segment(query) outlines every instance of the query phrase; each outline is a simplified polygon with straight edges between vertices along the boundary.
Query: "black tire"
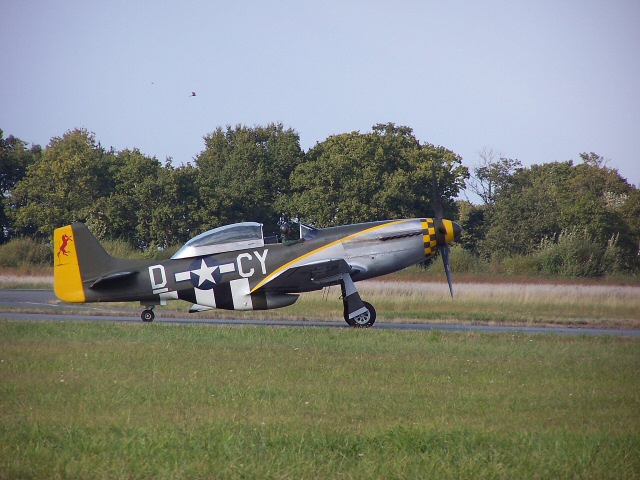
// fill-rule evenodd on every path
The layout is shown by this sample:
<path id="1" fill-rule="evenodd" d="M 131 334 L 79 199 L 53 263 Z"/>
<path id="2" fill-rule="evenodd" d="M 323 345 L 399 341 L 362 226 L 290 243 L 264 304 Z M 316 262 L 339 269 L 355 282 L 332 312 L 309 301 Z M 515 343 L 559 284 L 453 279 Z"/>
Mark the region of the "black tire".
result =
<path id="1" fill-rule="evenodd" d="M 346 320 L 349 325 L 355 328 L 367 328 L 371 326 L 375 323 L 376 317 L 376 312 L 374 308 L 371 304 L 367 302 L 362 302 L 367 310 L 368 311 L 351 319 Z"/>
<path id="2" fill-rule="evenodd" d="M 349 318 L 347 308 L 345 303 L 345 305 L 343 311 L 343 317 L 346 322 L 349 326 L 354 327 L 356 326 L 356 324 L 354 320 Z"/>
<path id="3" fill-rule="evenodd" d="M 153 310 L 149 309 L 145 310 L 141 313 L 141 319 L 145 322 L 151 322 L 154 320 L 155 316 Z"/>

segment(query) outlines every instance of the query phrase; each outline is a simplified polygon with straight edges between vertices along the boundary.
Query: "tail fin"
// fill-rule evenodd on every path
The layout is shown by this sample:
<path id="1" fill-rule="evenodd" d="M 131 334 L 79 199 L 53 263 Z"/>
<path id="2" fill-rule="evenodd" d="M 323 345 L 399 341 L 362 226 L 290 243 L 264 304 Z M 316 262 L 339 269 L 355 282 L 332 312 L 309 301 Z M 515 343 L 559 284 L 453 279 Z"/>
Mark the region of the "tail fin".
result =
<path id="1" fill-rule="evenodd" d="M 76 223 L 56 229 L 54 233 L 54 292 L 61 301 L 81 303 L 86 301 L 85 282 L 94 280 L 113 267 L 115 259 L 108 254 L 93 235 L 83 223 Z"/>

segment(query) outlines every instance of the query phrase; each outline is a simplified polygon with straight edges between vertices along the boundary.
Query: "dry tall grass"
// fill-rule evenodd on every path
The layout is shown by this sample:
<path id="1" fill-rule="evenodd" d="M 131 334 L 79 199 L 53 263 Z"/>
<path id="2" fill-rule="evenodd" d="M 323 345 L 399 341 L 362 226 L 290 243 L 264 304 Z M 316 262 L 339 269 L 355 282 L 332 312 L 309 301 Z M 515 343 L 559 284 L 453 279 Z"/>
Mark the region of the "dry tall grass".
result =
<path id="1" fill-rule="evenodd" d="M 378 318 L 385 321 L 462 322 L 497 324 L 561 325 L 624 328 L 640 328 L 640 286 L 549 284 L 492 284 L 462 283 L 454 285 L 454 297 L 452 301 L 446 281 L 437 283 L 410 281 L 365 281 L 357 284 L 362 297 L 373 304 L 378 313 Z M 314 312 L 314 315 L 331 314 L 339 317 L 341 305 L 334 297 L 341 295 L 339 288 L 334 287 L 328 291 L 303 295 L 295 307 L 300 312 Z"/>

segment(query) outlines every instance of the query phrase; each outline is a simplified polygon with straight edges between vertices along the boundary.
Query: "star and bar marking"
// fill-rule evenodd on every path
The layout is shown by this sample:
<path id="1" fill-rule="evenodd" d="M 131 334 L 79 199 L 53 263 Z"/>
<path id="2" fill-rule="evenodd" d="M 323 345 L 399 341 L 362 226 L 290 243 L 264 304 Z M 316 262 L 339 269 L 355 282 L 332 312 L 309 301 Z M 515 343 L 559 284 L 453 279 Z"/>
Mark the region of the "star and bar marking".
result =
<path id="1" fill-rule="evenodd" d="M 196 260 L 191 264 L 189 270 L 175 273 L 174 277 L 176 282 L 191 280 L 192 285 L 196 288 L 203 289 L 211 289 L 220 282 L 222 274 L 234 272 L 236 268 L 235 263 L 219 264 L 211 257 L 204 257 Z"/>

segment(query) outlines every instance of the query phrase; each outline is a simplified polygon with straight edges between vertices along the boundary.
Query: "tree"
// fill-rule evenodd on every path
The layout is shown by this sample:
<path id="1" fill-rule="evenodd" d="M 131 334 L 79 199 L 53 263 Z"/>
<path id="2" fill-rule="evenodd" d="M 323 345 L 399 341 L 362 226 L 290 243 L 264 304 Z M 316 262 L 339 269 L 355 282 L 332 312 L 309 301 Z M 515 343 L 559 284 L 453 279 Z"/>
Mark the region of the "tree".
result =
<path id="1" fill-rule="evenodd" d="M 197 184 L 200 173 L 197 168 L 189 164 L 175 168 L 168 161 L 160 171 L 158 178 L 156 200 L 153 205 L 148 237 L 152 244 L 162 247 L 174 246 L 184 243 L 203 230 L 199 220 L 199 213 L 202 207 L 197 188 Z"/>
<path id="2" fill-rule="evenodd" d="M 9 201 L 9 213 L 17 233 L 50 239 L 55 228 L 85 217 L 90 211 L 93 205 L 112 191 L 114 183 L 109 171 L 112 154 L 106 152 L 96 143 L 94 134 L 82 129 L 67 132 L 62 138 L 54 137 L 38 159 L 27 168 L 27 173 L 17 184 Z"/>
<path id="3" fill-rule="evenodd" d="M 95 235 L 104 238 L 124 240 L 135 248 L 144 249 L 152 247 L 167 247 L 185 242 L 200 231 L 198 219 L 199 205 L 196 185 L 199 172 L 191 165 L 174 168 L 169 159 L 163 167 L 156 158 L 146 156 L 137 149 L 127 149 L 116 153 L 110 169 L 115 185 L 111 195 L 102 198 L 88 208 L 87 221 Z"/>
<path id="4" fill-rule="evenodd" d="M 283 124 L 270 124 L 265 127 L 258 126 L 251 128 L 239 125 L 234 128 L 227 126 L 226 130 L 219 128 L 205 137 L 205 150 L 197 156 L 196 165 L 199 171 L 197 183 L 202 207 L 200 214 L 203 229 L 241 221 L 261 221 L 265 223 L 265 232 L 277 228 L 277 221 L 290 193 L 289 177 L 294 169 L 302 160 L 303 153 L 300 147 L 298 134 L 291 129 L 284 129 Z"/>
<path id="5" fill-rule="evenodd" d="M 640 271 L 640 189 L 632 187 L 623 202 L 617 204 L 615 208 L 622 220 L 629 229 L 628 248 L 626 263 L 625 267 L 630 270 Z"/>
<path id="6" fill-rule="evenodd" d="M 485 217 L 488 207 L 487 205 L 474 205 L 467 201 L 457 201 L 459 215 L 458 217 L 459 223 L 462 228 L 462 233 L 461 244 L 464 249 L 476 255 L 479 255 L 479 247 L 485 236 L 487 223 Z"/>
<path id="7" fill-rule="evenodd" d="M 613 237 L 617 238 L 617 245 L 623 253 L 628 268 L 634 268 L 640 233 L 628 212 L 639 212 L 637 189 L 631 186 L 614 170 L 608 168 L 591 154 L 584 163 L 576 165 L 571 161 L 534 165 L 529 169 L 519 169 L 509 178 L 507 187 L 502 189 L 495 198 L 493 207 L 486 212 L 487 221 L 486 236 L 480 243 L 479 250 L 484 257 L 503 257 L 518 254 L 531 254 L 539 248 L 543 240 L 556 239 L 562 232 L 581 232 L 587 238 L 604 248 Z"/>
<path id="8" fill-rule="evenodd" d="M 571 167 L 571 162 L 563 163 L 556 163 L 519 170 L 512 176 L 509 188 L 502 190 L 491 209 L 487 211 L 485 217 L 488 222 L 485 239 L 480 242 L 480 253 L 485 257 L 504 257 L 517 254 L 526 254 L 532 252 L 542 239 L 561 231 L 558 206 L 556 197 L 553 193 L 556 188 L 553 182 L 560 182 Z"/>
<path id="9" fill-rule="evenodd" d="M 25 176 L 28 166 L 35 162 L 41 152 L 40 147 L 36 145 L 28 149 L 25 142 L 11 135 L 4 139 L 4 133 L 0 128 L 0 245 L 10 238 L 11 230 L 11 225 L 5 207 L 17 183 Z"/>
<path id="10" fill-rule="evenodd" d="M 474 174 L 471 178 L 469 185 L 470 189 L 480 197 L 485 205 L 493 205 L 497 195 L 501 190 L 507 187 L 512 176 L 522 165 L 519 160 L 499 156 L 491 149 L 485 148 L 479 152 L 480 162 L 473 170 Z"/>
<path id="11" fill-rule="evenodd" d="M 467 169 L 461 165 L 461 158 L 449 150 L 426 143 L 421 145 L 415 137 L 411 128 L 388 123 L 375 125 L 370 133 L 363 134 L 356 132 L 331 136 L 308 152 L 303 163 L 292 173 L 291 182 L 294 193 L 289 204 L 289 210 L 317 226 L 327 226 L 383 219 L 426 216 L 433 196 L 432 167 L 436 168 L 445 211 L 449 214 L 453 213 L 454 207 L 451 198 L 456 196 L 468 175 Z"/>
<path id="12" fill-rule="evenodd" d="M 136 148 L 132 150 L 126 149 L 119 152 L 112 152 L 111 161 L 108 166 L 108 174 L 113 183 L 113 188 L 106 194 L 87 207 L 85 217 L 89 226 L 97 237 L 108 239 L 120 239 L 137 248 L 144 248 L 150 243 L 149 227 L 152 216 L 152 211 L 157 201 L 158 179 L 161 166 L 159 160 L 144 155 Z"/>
<path id="13" fill-rule="evenodd" d="M 584 152 L 579 154 L 580 157 L 584 164 L 588 166 L 595 167 L 599 169 L 603 169 L 607 167 L 608 160 L 596 153 L 592 152 L 588 153 Z"/>
<path id="14" fill-rule="evenodd" d="M 626 269 L 636 269 L 640 267 L 640 261 L 638 257 L 640 234 L 640 191 L 625 180 L 616 169 L 607 168 L 608 161 L 597 153 L 580 153 L 583 163 L 575 166 L 576 174 L 572 180 L 569 188 L 575 192 L 575 196 L 568 201 L 568 220 L 580 225 L 599 242 L 607 241 L 615 235 L 617 239 L 617 246 L 622 250 Z"/>

